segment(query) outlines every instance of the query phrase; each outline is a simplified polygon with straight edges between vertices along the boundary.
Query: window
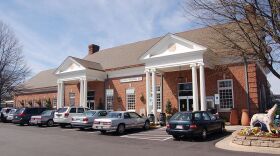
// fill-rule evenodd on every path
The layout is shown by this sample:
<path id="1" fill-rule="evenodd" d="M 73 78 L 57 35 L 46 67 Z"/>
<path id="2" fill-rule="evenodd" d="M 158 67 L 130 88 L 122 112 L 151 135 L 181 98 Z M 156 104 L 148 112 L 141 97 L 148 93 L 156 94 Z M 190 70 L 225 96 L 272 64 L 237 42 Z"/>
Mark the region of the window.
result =
<path id="1" fill-rule="evenodd" d="M 179 96 L 193 96 L 192 87 L 192 83 L 179 83 L 178 86 L 178 90 Z"/>
<path id="2" fill-rule="evenodd" d="M 78 108 L 78 113 L 84 113 L 84 108 Z"/>
<path id="3" fill-rule="evenodd" d="M 75 93 L 71 93 L 70 91 L 69 96 L 69 100 L 70 106 L 75 106 Z"/>
<path id="4" fill-rule="evenodd" d="M 124 119 L 129 119 L 130 117 L 131 116 L 127 113 L 124 113 Z"/>
<path id="5" fill-rule="evenodd" d="M 161 100 L 162 102 L 161 97 L 161 86 L 156 86 L 157 100 L 156 99 L 157 105 L 157 109 L 160 110 L 161 110 L 162 107 Z"/>
<path id="6" fill-rule="evenodd" d="M 126 100 L 127 110 L 131 110 L 134 111 L 135 109 L 135 90 L 133 89 L 127 89 L 126 92 Z"/>
<path id="7" fill-rule="evenodd" d="M 76 108 L 71 108 L 70 111 L 70 113 L 76 113 Z"/>
<path id="8" fill-rule="evenodd" d="M 205 112 L 202 113 L 203 120 L 207 121 L 211 120 L 210 119 L 209 115 Z"/>
<path id="9" fill-rule="evenodd" d="M 230 80 L 218 80 L 218 90 L 220 98 L 220 108 L 223 109 L 229 109 L 233 108 L 234 103 L 233 102 L 233 86 L 231 78 Z"/>
<path id="10" fill-rule="evenodd" d="M 99 114 L 99 116 L 103 116 L 103 117 L 107 115 L 107 112 L 106 111 L 103 111 L 99 112 L 98 116 Z"/>
<path id="11" fill-rule="evenodd" d="M 95 100 L 95 91 L 88 91 L 87 94 L 87 99 L 88 101 L 93 100 Z"/>
<path id="12" fill-rule="evenodd" d="M 212 114 L 208 112 L 208 116 L 209 115 L 211 120 L 216 120 L 216 117 Z"/>
<path id="13" fill-rule="evenodd" d="M 53 107 L 56 108 L 57 106 L 57 98 L 55 96 L 53 99 Z"/>
<path id="14" fill-rule="evenodd" d="M 113 89 L 106 89 L 106 109 L 109 110 L 113 110 L 113 98 L 114 100 L 113 96 L 114 92 Z"/>
<path id="15" fill-rule="evenodd" d="M 129 112 L 130 117 L 133 118 L 140 118 L 142 117 L 137 114 L 133 112 Z"/>
<path id="16" fill-rule="evenodd" d="M 194 120 L 198 121 L 201 120 L 201 113 L 199 112 L 195 113 L 194 114 Z"/>

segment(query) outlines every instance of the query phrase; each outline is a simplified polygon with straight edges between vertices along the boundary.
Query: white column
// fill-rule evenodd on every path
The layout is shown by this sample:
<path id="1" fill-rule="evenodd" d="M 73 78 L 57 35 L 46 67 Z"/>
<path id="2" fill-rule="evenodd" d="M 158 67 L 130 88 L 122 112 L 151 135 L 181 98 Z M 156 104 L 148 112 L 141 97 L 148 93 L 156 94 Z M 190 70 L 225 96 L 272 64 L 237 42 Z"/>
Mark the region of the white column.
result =
<path id="1" fill-rule="evenodd" d="M 150 104 L 150 94 L 151 96 L 150 91 L 150 71 L 148 69 L 144 72 L 146 72 L 146 115 L 148 116 L 149 113 L 150 115 L 150 108 L 149 110 Z"/>
<path id="2" fill-rule="evenodd" d="M 193 96 L 193 111 L 197 111 L 199 110 L 198 97 L 198 91 L 197 76 L 197 71 L 196 64 L 192 64 L 191 66 L 192 70 L 192 80 Z"/>
<path id="3" fill-rule="evenodd" d="M 156 90 L 156 70 L 154 69 L 152 69 L 152 94 L 153 98 L 152 96 L 153 102 L 153 113 L 155 117 L 155 122 L 157 122 L 157 102 L 156 104 L 157 100 L 156 97 L 157 99 Z"/>
<path id="4" fill-rule="evenodd" d="M 64 107 L 64 82 L 62 82 L 64 81 L 60 82 L 60 102 L 59 100 L 60 104 L 60 108 Z"/>
<path id="5" fill-rule="evenodd" d="M 60 108 L 61 108 L 61 85 L 58 81 L 57 83 L 57 109 Z"/>
<path id="6" fill-rule="evenodd" d="M 87 80 L 84 80 L 84 107 L 87 107 L 87 89 L 88 91 L 87 84 Z"/>
<path id="7" fill-rule="evenodd" d="M 79 106 L 83 106 L 84 100 L 84 90 L 83 79 L 80 79 L 80 101 Z"/>
<path id="8" fill-rule="evenodd" d="M 207 110 L 206 97 L 206 93 L 205 80 L 205 76 L 204 65 L 202 62 L 200 65 L 199 63 L 200 81 L 200 93 L 201 101 L 200 99 L 201 103 L 201 109 L 202 111 L 206 111 Z"/>

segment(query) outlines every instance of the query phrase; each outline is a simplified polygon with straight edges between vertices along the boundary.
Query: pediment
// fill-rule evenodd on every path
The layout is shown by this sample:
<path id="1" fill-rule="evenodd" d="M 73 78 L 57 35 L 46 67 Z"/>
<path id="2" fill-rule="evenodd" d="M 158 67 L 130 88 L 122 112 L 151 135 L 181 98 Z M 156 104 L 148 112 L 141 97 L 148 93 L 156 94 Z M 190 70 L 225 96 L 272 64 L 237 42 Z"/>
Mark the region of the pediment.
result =
<path id="1" fill-rule="evenodd" d="M 55 72 L 55 74 L 58 74 L 65 73 L 79 71 L 87 69 L 72 58 L 71 57 L 67 57 L 64 61 L 57 69 Z"/>
<path id="2" fill-rule="evenodd" d="M 208 48 L 205 47 L 195 43 L 187 40 L 178 36 L 172 34 L 168 34 L 164 37 L 150 49 L 143 55 L 140 58 L 140 60 L 145 60 L 155 58 L 170 56 L 179 54 L 196 52 L 199 51 L 204 51 Z"/>

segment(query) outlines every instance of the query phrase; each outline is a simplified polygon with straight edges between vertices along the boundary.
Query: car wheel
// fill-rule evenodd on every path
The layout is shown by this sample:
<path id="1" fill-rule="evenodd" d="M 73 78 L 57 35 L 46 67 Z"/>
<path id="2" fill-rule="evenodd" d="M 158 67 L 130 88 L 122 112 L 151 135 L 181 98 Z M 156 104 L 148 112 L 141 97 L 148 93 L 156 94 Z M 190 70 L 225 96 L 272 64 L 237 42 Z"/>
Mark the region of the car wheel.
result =
<path id="1" fill-rule="evenodd" d="M 120 134 L 124 134 L 125 130 L 125 125 L 123 124 L 119 124 L 117 130 L 117 134 L 122 135 Z"/>
<path id="2" fill-rule="evenodd" d="M 106 134 L 106 131 L 104 130 L 99 131 L 102 133 L 100 134 Z"/>
<path id="3" fill-rule="evenodd" d="M 143 130 L 147 130 L 150 129 L 150 122 L 148 121 L 146 121 L 143 128 L 145 129 Z"/>
<path id="4" fill-rule="evenodd" d="M 22 123 L 18 124 L 21 126 L 24 126 L 24 124 Z"/>
<path id="5" fill-rule="evenodd" d="M 174 140 L 180 140 L 180 136 L 176 135 L 172 135 Z"/>
<path id="6" fill-rule="evenodd" d="M 224 124 L 221 124 L 220 133 L 224 133 L 225 132 L 225 128 Z"/>
<path id="7" fill-rule="evenodd" d="M 207 130 L 205 129 L 203 129 L 201 134 L 201 138 L 204 139 L 208 138 L 207 137 Z"/>
<path id="8" fill-rule="evenodd" d="M 83 127 L 79 128 L 81 131 L 85 130 L 85 128 L 81 128 Z"/>
<path id="9" fill-rule="evenodd" d="M 54 121 L 53 120 L 49 120 L 47 123 L 48 128 L 49 127 L 52 127 L 54 125 Z"/>
<path id="10" fill-rule="evenodd" d="M 66 125 L 64 124 L 60 124 L 61 129 L 62 128 L 65 128 Z"/>

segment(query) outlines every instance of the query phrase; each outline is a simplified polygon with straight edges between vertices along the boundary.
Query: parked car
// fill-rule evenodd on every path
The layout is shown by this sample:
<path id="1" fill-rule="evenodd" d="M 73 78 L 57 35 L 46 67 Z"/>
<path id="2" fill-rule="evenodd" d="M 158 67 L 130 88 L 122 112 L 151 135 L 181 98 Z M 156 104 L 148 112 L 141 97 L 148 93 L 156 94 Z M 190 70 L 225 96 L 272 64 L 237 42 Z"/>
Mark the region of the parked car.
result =
<path id="1" fill-rule="evenodd" d="M 31 125 L 36 125 L 41 126 L 45 125 L 49 127 L 50 127 L 54 125 L 54 121 L 53 121 L 55 110 L 45 110 L 45 111 L 40 114 L 41 115 L 32 116 L 30 122 Z"/>
<path id="2" fill-rule="evenodd" d="M 1 111 L 1 120 L 2 122 L 6 122 L 6 121 L 8 114 L 9 113 L 11 109 L 12 109 L 14 108 L 6 107 L 8 108 L 3 108 Z"/>
<path id="3" fill-rule="evenodd" d="M 179 139 L 183 137 L 201 136 L 204 139 L 206 139 L 208 134 L 219 131 L 223 132 L 225 127 L 225 123 L 224 120 L 218 118 L 209 112 L 205 111 L 197 111 L 193 112 L 179 112 L 173 115 L 169 121 L 166 131 L 169 135 L 172 135 L 174 139 Z"/>
<path id="4" fill-rule="evenodd" d="M 17 109 L 11 109 L 9 113 L 8 114 L 8 115 L 6 119 L 7 122 L 12 122 L 15 112 L 16 114 Z"/>
<path id="5" fill-rule="evenodd" d="M 95 119 L 99 118 L 103 118 L 107 116 L 108 112 L 109 111 L 103 110 L 90 110 L 83 113 L 83 114 L 72 117 L 72 121 L 71 123 L 72 127 L 80 128 L 80 130 L 83 130 L 87 128 L 92 128 L 93 123 Z"/>
<path id="6" fill-rule="evenodd" d="M 89 110 L 88 108 L 80 107 L 62 107 L 64 108 L 59 108 L 56 113 L 55 111 L 54 118 L 55 119 L 53 119 L 55 123 L 57 123 L 63 128 L 68 125 L 73 126 L 71 125 L 72 117 L 83 114 L 84 112 Z"/>
<path id="7" fill-rule="evenodd" d="M 13 123 L 22 125 L 29 124 L 29 122 L 31 118 L 31 116 L 38 115 L 39 115 L 44 111 L 48 109 L 46 108 L 37 108 L 31 107 L 33 108 L 29 108 L 25 107 L 27 108 L 22 108 L 16 111 L 15 116 L 14 114 L 14 119 L 12 121 Z"/>
<path id="8" fill-rule="evenodd" d="M 94 120 L 93 129 L 99 130 L 102 134 L 106 133 L 108 131 L 113 131 L 119 133 L 117 134 L 122 134 L 126 131 L 125 130 L 133 128 L 142 128 L 146 130 L 150 128 L 150 122 L 148 118 L 140 116 L 140 115 L 134 112 L 121 111 L 118 111 L 114 112 L 109 112 L 109 113 L 106 118 L 102 118 L 96 119 Z"/>

